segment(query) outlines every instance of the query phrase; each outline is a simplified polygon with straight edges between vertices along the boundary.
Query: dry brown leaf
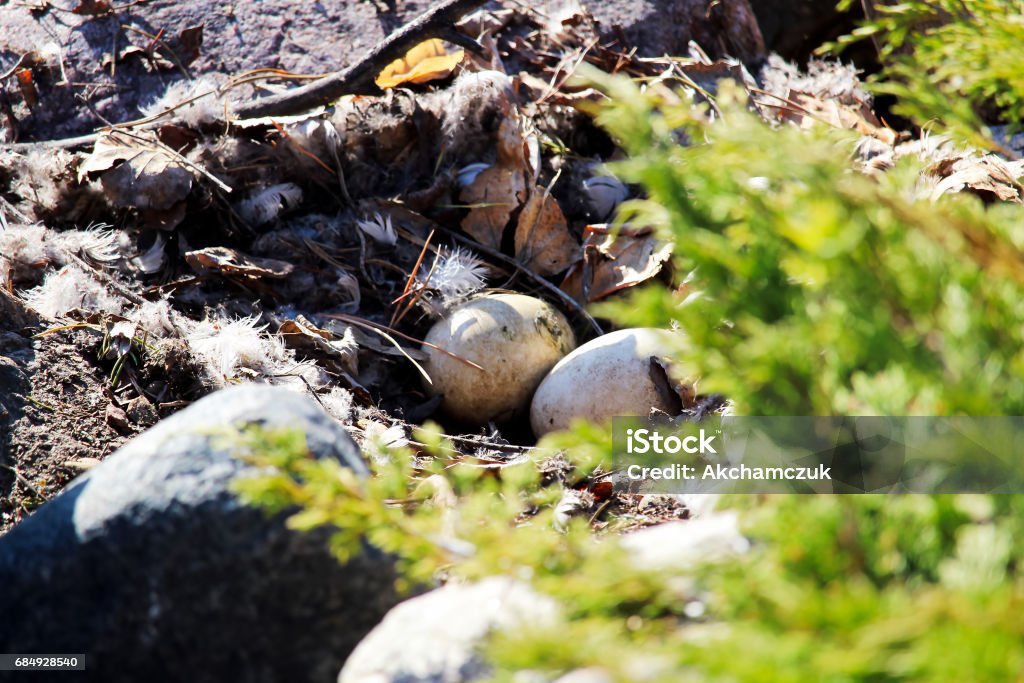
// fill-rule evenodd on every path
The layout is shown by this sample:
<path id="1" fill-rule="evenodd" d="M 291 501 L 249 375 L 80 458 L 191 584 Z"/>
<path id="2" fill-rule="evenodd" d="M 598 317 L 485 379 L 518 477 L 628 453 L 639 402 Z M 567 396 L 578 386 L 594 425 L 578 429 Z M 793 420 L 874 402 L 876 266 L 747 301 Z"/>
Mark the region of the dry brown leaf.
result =
<path id="1" fill-rule="evenodd" d="M 470 186 L 463 190 L 460 196 L 461 201 L 471 206 L 471 210 L 461 222 L 462 229 L 483 245 L 491 248 L 500 250 L 505 229 L 512 215 L 521 205 L 526 195 L 526 181 L 525 174 L 522 170 L 495 165 L 481 172 Z"/>
<path id="2" fill-rule="evenodd" d="M 115 132 L 100 136 L 91 152 L 78 167 L 79 182 L 93 174 L 101 174 L 101 182 L 105 193 L 110 201 L 117 206 L 141 209 L 168 209 L 187 197 L 192 188 L 193 174 L 157 142 Z"/>
<path id="3" fill-rule="evenodd" d="M 203 40 L 204 24 L 195 25 L 187 27 L 180 32 L 178 39 L 182 60 L 184 63 L 189 64 L 194 61 L 200 56 Z"/>
<path id="4" fill-rule="evenodd" d="M 527 144 L 516 118 L 509 116 L 501 122 L 497 136 L 497 163 L 479 173 L 473 182 L 460 193 L 460 201 L 470 206 L 470 211 L 461 222 L 461 228 L 486 247 L 500 250 L 505 230 L 512 216 L 527 199 L 527 178 L 531 175 L 527 160 Z"/>
<path id="5" fill-rule="evenodd" d="M 842 103 L 835 99 L 818 97 L 808 93 L 791 90 L 786 98 L 801 109 L 784 108 L 780 116 L 781 120 L 792 122 L 804 129 L 823 123 L 839 128 L 854 130 L 864 135 L 869 135 L 889 144 L 895 144 L 897 137 L 896 132 L 883 126 L 866 102 L 857 107 Z"/>
<path id="6" fill-rule="evenodd" d="M 928 169 L 928 174 L 939 180 L 930 196 L 934 200 L 946 193 L 968 191 L 973 193 L 988 201 L 996 200 L 1023 204 L 1024 188 L 1017 179 L 1020 175 L 1018 166 L 1012 167 L 1001 159 L 992 155 L 979 156 L 967 155 L 959 158 L 945 158 Z"/>
<path id="7" fill-rule="evenodd" d="M 514 242 L 516 258 L 520 263 L 539 275 L 547 276 L 560 272 L 569 266 L 578 256 L 580 247 L 569 231 L 565 217 L 556 200 L 541 188 L 537 186 L 520 213 L 516 229 Z"/>
<path id="8" fill-rule="evenodd" d="M 358 346 L 354 341 L 336 340 L 335 335 L 329 331 L 318 328 L 303 316 L 299 315 L 293 320 L 286 320 L 279 326 L 279 333 L 286 345 L 308 358 L 312 358 L 334 370 L 354 375 L 358 375 Z"/>
<path id="9" fill-rule="evenodd" d="M 38 106 L 39 98 L 32 69 L 30 68 L 20 68 L 15 72 L 16 80 L 26 105 L 33 109 Z"/>
<path id="10" fill-rule="evenodd" d="M 508 168 L 512 168 L 526 172 L 530 170 L 528 164 L 529 153 L 527 140 L 520 125 L 514 116 L 509 116 L 504 119 L 499 126 L 496 143 L 497 165 Z"/>
<path id="11" fill-rule="evenodd" d="M 657 240 L 653 235 L 643 232 L 629 233 L 624 230 L 617 235 L 605 230 L 591 230 L 584 242 L 584 258 L 576 263 L 567 275 L 561 286 L 564 291 L 581 303 L 585 304 L 602 298 L 622 289 L 639 284 L 657 275 L 671 256 L 673 245 Z"/>
<path id="12" fill-rule="evenodd" d="M 106 14 L 111 11 L 111 5 L 105 0 L 80 0 L 77 6 L 70 11 L 76 14 L 90 16 L 97 16 Z"/>
<path id="13" fill-rule="evenodd" d="M 382 89 L 394 88 L 406 84 L 419 84 L 449 76 L 464 58 L 464 51 L 460 49 L 448 54 L 441 39 L 430 39 L 415 46 L 401 58 L 386 66 L 375 79 L 375 83 Z"/>
<path id="14" fill-rule="evenodd" d="M 261 278 L 282 279 L 288 276 L 295 268 L 292 264 L 279 260 L 253 257 L 225 247 L 212 247 L 185 253 L 185 259 L 194 270 L 199 273 L 216 272 L 228 277 L 235 276 L 241 276 L 247 278 Z"/>

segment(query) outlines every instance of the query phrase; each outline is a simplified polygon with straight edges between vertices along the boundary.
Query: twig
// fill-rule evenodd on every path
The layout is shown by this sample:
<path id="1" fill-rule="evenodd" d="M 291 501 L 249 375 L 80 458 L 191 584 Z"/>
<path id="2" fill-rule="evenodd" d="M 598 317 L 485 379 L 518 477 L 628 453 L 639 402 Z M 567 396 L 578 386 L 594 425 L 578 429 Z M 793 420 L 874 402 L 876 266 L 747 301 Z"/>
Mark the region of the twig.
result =
<path id="1" fill-rule="evenodd" d="M 0 75 L 0 82 L 4 81 L 20 69 L 28 60 L 32 52 L 28 52 L 21 55 L 14 65 L 7 71 Z"/>
<path id="2" fill-rule="evenodd" d="M 432 380 L 426 370 L 392 337 L 385 330 L 395 331 L 385 326 L 373 324 L 369 321 L 352 316 L 346 316 L 342 314 L 323 314 L 327 317 L 343 320 L 349 324 L 364 328 L 384 338 L 396 348 L 418 371 L 428 384 L 433 384 Z"/>
<path id="3" fill-rule="evenodd" d="M 236 108 L 237 115 L 244 118 L 297 113 L 317 106 L 326 105 L 346 94 L 367 94 L 376 90 L 372 80 L 387 64 L 401 57 L 416 44 L 429 38 L 444 37 L 453 40 L 452 25 L 467 12 L 483 4 L 485 0 L 445 0 L 435 7 L 411 22 L 393 32 L 354 65 L 314 82 L 286 92 L 241 105 Z M 470 43 L 459 39 L 459 44 L 468 47 Z M 482 47 L 474 43 L 476 49 L 482 52 Z"/>
<path id="4" fill-rule="evenodd" d="M 466 237 L 444 226 L 437 226 L 442 230 L 458 241 L 491 257 L 513 268 L 524 275 L 529 279 L 555 296 L 588 323 L 597 336 L 604 335 L 603 330 L 594 318 L 573 298 L 553 284 L 516 261 L 502 253 L 487 246 Z"/>
<path id="5" fill-rule="evenodd" d="M 166 55 L 182 73 L 187 80 L 192 80 L 193 76 L 170 47 L 162 40 L 165 31 L 162 27 L 156 34 L 151 34 L 143 30 L 129 24 L 122 24 L 121 29 L 130 30 L 150 39 L 150 44 L 143 50 L 152 61 L 152 55 L 156 53 L 157 48 L 161 48 L 165 51 Z"/>
<path id="6" fill-rule="evenodd" d="M 401 296 L 391 303 L 396 305 L 403 300 L 409 293 L 417 273 L 419 270 L 425 255 L 429 248 L 429 244 L 436 231 L 432 229 L 423 244 L 418 257 L 409 275 Z M 398 322 L 415 302 L 418 298 L 414 296 L 412 300 L 403 310 L 396 308 L 392 316 L 390 323 L 392 327 Z M 432 266 L 431 273 L 434 271 Z M 429 274 L 427 280 L 429 283 Z"/>
<path id="7" fill-rule="evenodd" d="M 17 468 L 4 464 L 0 464 L 0 466 L 9 471 L 15 476 L 16 480 L 33 494 L 40 501 L 46 500 L 45 496 L 26 478 L 21 473 Z"/>

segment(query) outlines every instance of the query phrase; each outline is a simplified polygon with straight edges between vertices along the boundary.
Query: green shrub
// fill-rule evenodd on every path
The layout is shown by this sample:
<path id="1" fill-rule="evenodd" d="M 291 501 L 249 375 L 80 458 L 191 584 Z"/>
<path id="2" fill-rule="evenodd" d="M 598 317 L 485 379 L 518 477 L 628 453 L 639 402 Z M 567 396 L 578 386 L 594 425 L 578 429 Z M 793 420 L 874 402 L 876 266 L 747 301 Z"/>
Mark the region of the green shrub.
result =
<path id="1" fill-rule="evenodd" d="M 895 111 L 920 124 L 947 130 L 976 144 L 986 144 L 986 131 L 980 122 L 979 111 L 986 110 L 989 116 L 1018 129 L 1024 118 L 1024 69 L 1024 13 L 1019 3 L 1009 0 L 910 0 L 891 4 L 873 2 L 873 19 L 822 51 L 833 51 L 853 42 L 870 37 L 877 41 L 884 70 L 879 76 L 871 79 L 870 86 L 875 92 L 894 95 L 896 99 Z M 854 0 L 842 0 L 840 8 L 849 9 Z"/>
<path id="2" fill-rule="evenodd" d="M 611 533 L 597 539 L 585 519 L 574 520 L 562 534 L 552 528 L 557 487 L 544 487 L 531 462 L 489 472 L 447 459 L 452 450 L 435 428 L 416 434 L 422 450 L 384 449 L 371 480 L 362 482 L 334 463 L 310 460 L 295 434 L 252 432 L 243 444 L 247 457 L 273 471 L 242 483 L 244 497 L 275 511 L 298 505 L 290 524 L 300 529 L 329 523 L 337 528 L 335 551 L 344 560 L 366 540 L 396 555 L 408 586 L 430 584 L 439 574 L 475 579 L 497 573 L 520 578 L 562 602 L 565 619 L 553 627 L 497 636 L 489 646 L 496 681 L 514 681 L 522 669 L 555 676 L 580 666 L 600 666 L 620 681 L 1012 681 L 1024 672 L 1024 580 L 1024 496 L 746 496 L 726 501 L 741 512 L 754 547 L 744 556 L 694 570 L 638 571 Z M 690 276 L 678 291 L 652 284 L 600 309 L 620 325 L 681 326 L 689 339 L 679 358 L 701 370 L 701 390 L 729 395 L 742 415 L 1024 414 L 1024 216 L 1019 205 L 985 205 L 969 194 L 928 201 L 919 164 L 908 158 L 883 176 L 867 177 L 853 169 L 851 134 L 769 127 L 747 110 L 741 97 L 723 87 L 717 105 L 724 115 L 714 124 L 671 93 L 592 72 L 588 73 L 612 98 L 595 115 L 629 154 L 615 172 L 645 188 L 649 198 L 626 206 L 620 218 L 652 225 L 674 243 L 676 270 Z M 889 88 L 902 95 L 911 116 L 929 116 L 929 98 L 913 96 L 930 76 L 940 91 L 963 94 L 957 117 L 988 97 L 1020 113 L 1020 83 L 988 61 L 969 62 L 968 37 L 957 32 L 1004 16 L 1006 30 L 975 40 L 1003 40 L 1020 26 L 1001 3 L 982 2 L 963 10 L 980 19 L 916 36 L 887 27 L 894 45 L 904 38 L 915 46 L 903 59 L 940 59 L 940 42 L 964 47 L 961 63 L 981 66 L 958 81 L 940 71 L 899 72 Z M 582 424 L 541 444 L 565 450 L 583 474 L 608 458 L 608 430 Z M 911 2 L 890 10 L 901 21 L 925 4 Z M 1022 65 L 1017 45 L 1004 54 Z M 944 0 L 926 7 L 969 7 Z"/>
<path id="3" fill-rule="evenodd" d="M 623 178 L 644 185 L 650 198 L 625 207 L 623 218 L 656 226 L 674 243 L 678 269 L 694 274 L 687 299 L 666 289 L 648 288 L 619 303 L 602 306 L 602 312 L 624 324 L 662 326 L 678 321 L 693 343 L 682 355 L 704 375 L 701 390 L 722 392 L 735 401 L 742 415 L 920 414 L 1022 414 L 1024 406 L 1024 286 L 1024 211 L 1019 205 L 999 204 L 986 208 L 977 198 L 963 193 L 932 202 L 923 197 L 920 165 L 908 158 L 882 177 L 869 177 L 852 170 L 853 137 L 842 131 L 768 127 L 728 92 L 717 104 L 725 116 L 712 124 L 698 111 L 653 89 L 642 91 L 630 81 L 592 74 L 614 97 L 596 116 L 630 154 L 630 160 L 614 165 Z M 675 143 L 681 136 L 701 143 L 685 146 Z"/>

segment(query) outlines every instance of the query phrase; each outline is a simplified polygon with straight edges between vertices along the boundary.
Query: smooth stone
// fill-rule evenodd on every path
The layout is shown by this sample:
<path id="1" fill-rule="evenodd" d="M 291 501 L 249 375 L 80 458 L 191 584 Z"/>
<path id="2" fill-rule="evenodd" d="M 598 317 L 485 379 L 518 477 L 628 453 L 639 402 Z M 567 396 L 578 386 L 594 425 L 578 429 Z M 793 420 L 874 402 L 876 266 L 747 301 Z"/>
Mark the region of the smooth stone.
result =
<path id="1" fill-rule="evenodd" d="M 155 425 L 78 479 L 0 540 L 0 642 L 5 652 L 86 654 L 86 680 L 109 682 L 176 681 L 302 682 L 331 680 L 355 645 L 397 601 L 391 558 L 370 547 L 343 566 L 328 551 L 329 528 L 303 534 L 285 528 L 285 514 L 272 517 L 241 502 L 231 490 L 232 483 L 258 471 L 235 456 L 224 438 L 248 423 L 303 430 L 313 457 L 335 459 L 365 476 L 368 472 L 350 435 L 310 398 L 285 389 L 252 385 L 219 391 Z"/>
<path id="2" fill-rule="evenodd" d="M 490 633 L 524 626 L 539 627 L 553 623 L 558 615 L 558 606 L 551 598 L 538 594 L 525 584 L 505 577 L 491 577 L 473 585 L 449 585 L 404 602 L 390 611 L 382 623 L 370 633 L 351 655 L 338 676 L 338 683 L 467 683 L 485 678 L 491 671 L 478 650 Z"/>

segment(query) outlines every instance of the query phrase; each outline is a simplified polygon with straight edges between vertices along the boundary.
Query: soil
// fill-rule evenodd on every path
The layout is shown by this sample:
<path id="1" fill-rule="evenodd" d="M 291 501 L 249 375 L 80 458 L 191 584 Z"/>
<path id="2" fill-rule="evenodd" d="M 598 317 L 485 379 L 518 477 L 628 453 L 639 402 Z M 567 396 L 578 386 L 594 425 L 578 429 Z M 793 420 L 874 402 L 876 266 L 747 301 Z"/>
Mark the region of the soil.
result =
<path id="1" fill-rule="evenodd" d="M 0 320 L 0 376 L 4 377 L 0 427 L 0 453 L 7 455 L 0 462 L 0 534 L 14 524 L 89 466 L 112 452 L 143 429 L 138 424 L 122 423 L 120 431 L 106 422 L 106 409 L 109 404 L 107 370 L 97 365 L 95 349 L 98 345 L 95 335 L 84 332 L 59 332 L 33 340 L 30 332 L 6 328 Z"/>

